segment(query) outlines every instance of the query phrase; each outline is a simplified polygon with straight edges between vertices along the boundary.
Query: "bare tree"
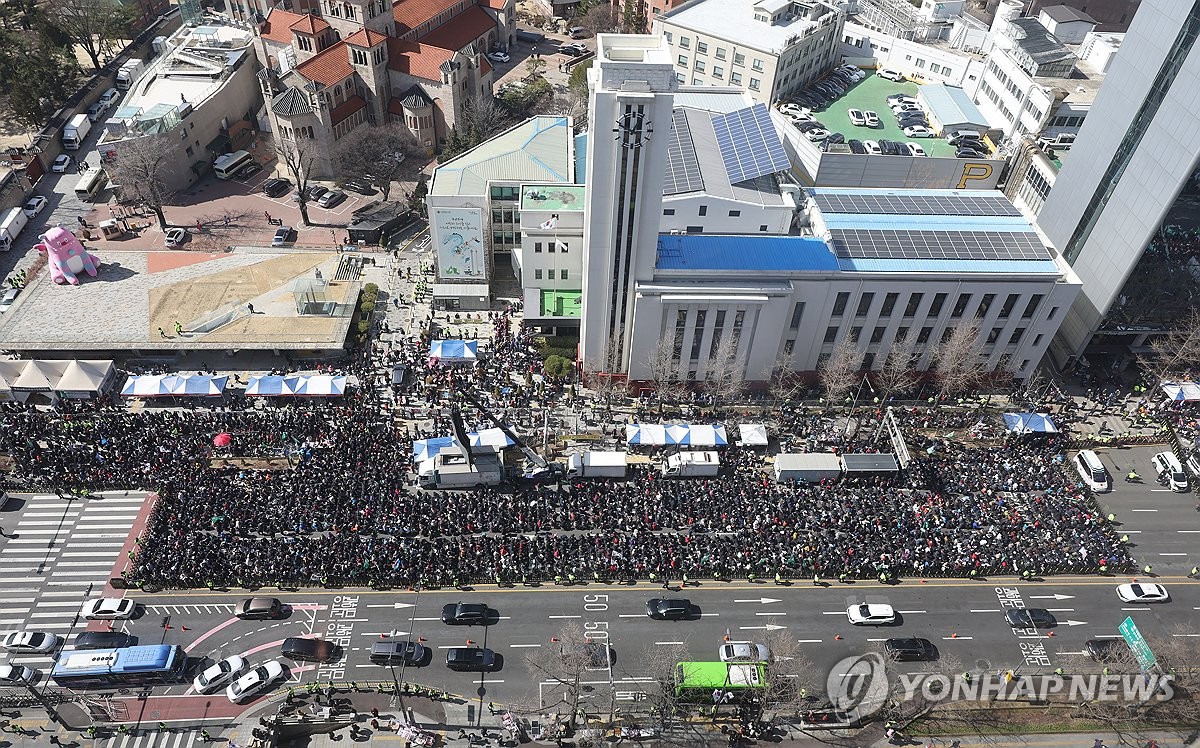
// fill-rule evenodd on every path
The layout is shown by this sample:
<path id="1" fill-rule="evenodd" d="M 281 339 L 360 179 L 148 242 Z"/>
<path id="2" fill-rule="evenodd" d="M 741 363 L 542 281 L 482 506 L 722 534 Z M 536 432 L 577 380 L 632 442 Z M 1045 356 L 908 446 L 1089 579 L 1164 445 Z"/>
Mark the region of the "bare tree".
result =
<path id="1" fill-rule="evenodd" d="M 576 25 L 583 27 L 593 35 L 616 32 L 620 28 L 621 18 L 616 8 L 612 4 L 605 3 L 595 5 L 589 9 L 581 16 L 576 19 Z"/>
<path id="2" fill-rule="evenodd" d="M 285 137 L 278 140 L 276 155 L 291 177 L 296 186 L 298 198 L 297 202 L 304 224 L 310 224 L 308 212 L 307 190 L 309 186 L 313 165 L 317 157 L 319 146 L 315 140 L 302 138 L 290 139 Z"/>
<path id="3" fill-rule="evenodd" d="M 1186 379 L 1186 372 L 1200 366 L 1200 310 L 1192 310 L 1186 317 L 1178 321 L 1174 327 L 1167 335 L 1154 337 L 1150 345 L 1151 352 L 1140 357 L 1139 362 L 1156 383 Z"/>
<path id="4" fill-rule="evenodd" d="M 643 649 L 639 662 L 640 668 L 651 680 L 646 693 L 653 720 L 660 734 L 666 733 L 684 707 L 684 701 L 675 692 L 676 664 L 689 659 L 686 642 L 682 644 L 662 645 L 649 644 Z"/>
<path id="5" fill-rule="evenodd" d="M 895 340 L 879 371 L 874 376 L 876 386 L 884 403 L 891 395 L 913 391 L 919 380 L 916 368 L 919 357 L 909 336 L 901 340 Z"/>
<path id="6" fill-rule="evenodd" d="M 804 391 L 804 383 L 801 377 L 795 372 L 795 353 L 789 355 L 781 353 L 773 364 L 768 376 L 768 391 L 776 399 L 782 401 L 789 401 Z"/>
<path id="7" fill-rule="evenodd" d="M 970 391 L 979 385 L 989 371 L 985 362 L 980 354 L 982 349 L 979 326 L 974 323 L 953 327 L 933 351 L 933 371 L 935 380 L 938 386 L 939 396 L 943 397 Z"/>
<path id="8" fill-rule="evenodd" d="M 164 203 L 169 194 L 165 181 L 166 175 L 177 168 L 177 139 L 166 133 L 142 137 L 122 142 L 116 146 L 116 156 L 103 166 L 111 181 L 119 187 L 121 200 L 132 200 L 140 202 L 155 212 L 160 228 L 165 231 L 167 224 L 163 210 Z"/>
<path id="9" fill-rule="evenodd" d="M 818 368 L 819 381 L 829 401 L 833 404 L 841 402 L 848 394 L 858 380 L 858 373 L 862 367 L 864 355 L 853 338 L 847 335 L 835 346 L 829 357 Z"/>
<path id="10" fill-rule="evenodd" d="M 731 332 L 726 332 L 721 338 L 706 367 L 705 385 L 717 405 L 732 401 L 738 397 L 745 388 L 744 361 L 738 357 L 739 337 Z"/>
<path id="11" fill-rule="evenodd" d="M 100 70 L 102 63 L 101 57 L 112 54 L 120 48 L 119 41 L 130 36 L 129 27 L 135 17 L 135 5 L 105 0 L 52 0 L 46 14 L 52 25 L 71 39 L 89 58 L 95 70 Z"/>
<path id="12" fill-rule="evenodd" d="M 427 163 L 429 155 L 426 149 L 404 125 L 396 122 L 390 122 L 386 124 L 362 126 L 356 128 L 336 142 L 331 153 L 335 170 L 343 180 L 366 176 L 373 185 L 380 189 L 384 200 L 388 199 L 394 181 L 413 182 Z"/>
<path id="13" fill-rule="evenodd" d="M 687 394 L 687 384 L 680 352 L 675 350 L 673 339 L 661 338 L 655 347 L 647 364 L 650 371 L 650 378 L 655 383 L 657 395 L 660 402 L 677 402 Z"/>
<path id="14" fill-rule="evenodd" d="M 483 141 L 496 132 L 504 128 L 507 122 L 507 116 L 503 108 L 491 96 L 475 95 L 465 101 L 460 114 L 454 126 L 463 133 L 470 134 L 474 142 L 470 147 Z"/>
<path id="15" fill-rule="evenodd" d="M 601 399 L 604 403 L 606 412 L 611 409 L 612 402 L 615 397 L 622 397 L 627 393 L 629 388 L 627 378 L 621 374 L 622 366 L 619 341 L 614 338 L 609 341 L 600 355 L 586 364 L 585 370 L 592 374 L 589 379 L 589 386 Z"/>
<path id="16" fill-rule="evenodd" d="M 775 714 L 798 718 L 800 712 L 810 708 L 815 703 L 821 703 L 826 680 L 825 673 L 812 662 L 794 635 L 785 627 L 768 618 L 765 623 L 768 630 L 762 637 L 762 643 L 768 647 L 771 656 L 770 673 L 766 700 L 770 703 Z"/>
<path id="17" fill-rule="evenodd" d="M 558 91 L 543 109 L 543 113 L 553 115 L 572 117 L 574 129 L 578 132 L 586 130 L 586 120 L 588 103 L 586 93 L 581 96 L 576 89 L 569 87 L 565 93 Z"/>
<path id="18" fill-rule="evenodd" d="M 575 729 L 589 668 L 608 667 L 611 651 L 606 642 L 589 640 L 580 624 L 569 622 L 561 627 L 550 643 L 528 651 L 525 658 L 527 667 L 535 682 L 552 684 L 551 692 L 556 696 L 553 702 L 540 704 L 541 711 L 552 710 L 566 717 L 571 728 Z"/>

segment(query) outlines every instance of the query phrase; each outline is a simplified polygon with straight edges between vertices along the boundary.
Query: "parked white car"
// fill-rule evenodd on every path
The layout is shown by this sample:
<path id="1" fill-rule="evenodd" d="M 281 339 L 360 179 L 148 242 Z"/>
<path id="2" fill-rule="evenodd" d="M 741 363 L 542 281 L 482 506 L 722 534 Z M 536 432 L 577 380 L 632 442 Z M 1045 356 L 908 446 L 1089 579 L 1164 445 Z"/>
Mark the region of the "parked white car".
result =
<path id="1" fill-rule="evenodd" d="M 934 131 L 927 127 L 919 125 L 915 125 L 904 128 L 903 131 L 906 137 L 915 138 L 931 138 L 935 136 Z"/>
<path id="2" fill-rule="evenodd" d="M 257 667 L 241 676 L 227 687 L 226 696 L 232 703 L 239 703 L 250 698 L 267 689 L 272 683 L 283 675 L 284 667 L 278 660 L 271 660 Z"/>
<path id="3" fill-rule="evenodd" d="M 197 675 L 193 682 L 193 687 L 197 694 L 203 694 L 218 690 L 243 673 L 247 664 L 244 658 L 238 655 L 234 655 L 218 662 Z"/>
<path id="4" fill-rule="evenodd" d="M 908 149 L 911 155 L 915 157 L 928 157 L 927 153 L 920 144 L 913 142 L 908 142 L 904 144 Z"/>
<path id="5" fill-rule="evenodd" d="M 129 598 L 95 598 L 85 602 L 80 611 L 80 615 L 87 620 L 116 620 L 133 618 L 136 610 L 136 601 Z"/>
<path id="6" fill-rule="evenodd" d="M 898 82 L 904 80 L 904 75 L 898 71 L 888 68 L 884 68 L 877 71 L 877 75 L 885 79 Z"/>

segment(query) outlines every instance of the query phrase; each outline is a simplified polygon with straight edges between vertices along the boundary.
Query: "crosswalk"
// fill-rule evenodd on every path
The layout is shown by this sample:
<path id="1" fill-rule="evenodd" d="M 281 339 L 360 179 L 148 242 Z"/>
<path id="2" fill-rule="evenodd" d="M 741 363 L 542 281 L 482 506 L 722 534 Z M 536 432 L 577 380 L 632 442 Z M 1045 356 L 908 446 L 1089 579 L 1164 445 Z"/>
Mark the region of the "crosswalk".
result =
<path id="1" fill-rule="evenodd" d="M 163 731 L 153 730 L 143 731 L 138 734 L 117 735 L 97 741 L 99 748 L 188 748 L 199 743 L 203 743 L 198 730 L 189 729 L 182 731 Z"/>
<path id="2" fill-rule="evenodd" d="M 0 551 L 0 631 L 27 629 L 54 633 L 64 638 L 82 629 L 86 622 L 76 618 L 84 599 L 101 595 L 145 498 L 141 495 L 119 495 L 70 501 L 51 495 L 35 495 L 29 499 L 9 537 Z M 51 655 L 29 655 L 9 657 L 10 662 L 48 668 L 52 661 Z"/>

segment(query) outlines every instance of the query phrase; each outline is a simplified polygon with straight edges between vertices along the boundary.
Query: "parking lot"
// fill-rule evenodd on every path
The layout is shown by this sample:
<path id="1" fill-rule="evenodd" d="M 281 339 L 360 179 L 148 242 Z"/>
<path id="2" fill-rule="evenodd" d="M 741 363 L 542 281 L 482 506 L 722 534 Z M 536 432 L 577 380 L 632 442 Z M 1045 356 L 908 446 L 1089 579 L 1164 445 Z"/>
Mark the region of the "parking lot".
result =
<path id="1" fill-rule="evenodd" d="M 920 86 L 911 82 L 894 82 L 880 77 L 873 71 L 868 71 L 867 77 L 853 85 L 840 97 L 828 104 L 826 108 L 813 113 L 814 118 L 832 133 L 842 133 L 846 139 L 871 140 L 878 141 L 882 139 L 904 142 L 916 142 L 932 157 L 954 157 L 956 149 L 941 138 L 911 138 L 905 135 L 890 110 L 886 98 L 891 95 L 901 93 L 916 97 Z M 850 109 L 875 112 L 878 116 L 880 126 L 874 127 L 852 125 L 848 113 Z"/>

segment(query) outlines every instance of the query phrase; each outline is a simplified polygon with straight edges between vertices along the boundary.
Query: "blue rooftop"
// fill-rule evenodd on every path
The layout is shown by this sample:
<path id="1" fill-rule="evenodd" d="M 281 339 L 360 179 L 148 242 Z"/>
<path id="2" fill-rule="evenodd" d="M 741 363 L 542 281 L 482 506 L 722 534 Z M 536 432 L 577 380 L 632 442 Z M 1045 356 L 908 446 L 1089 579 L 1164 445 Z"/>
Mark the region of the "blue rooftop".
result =
<path id="1" fill-rule="evenodd" d="M 788 271 L 837 272 L 840 264 L 824 240 L 811 237 L 762 235 L 685 235 L 663 234 L 659 236 L 656 269 L 663 270 L 770 271 Z"/>

